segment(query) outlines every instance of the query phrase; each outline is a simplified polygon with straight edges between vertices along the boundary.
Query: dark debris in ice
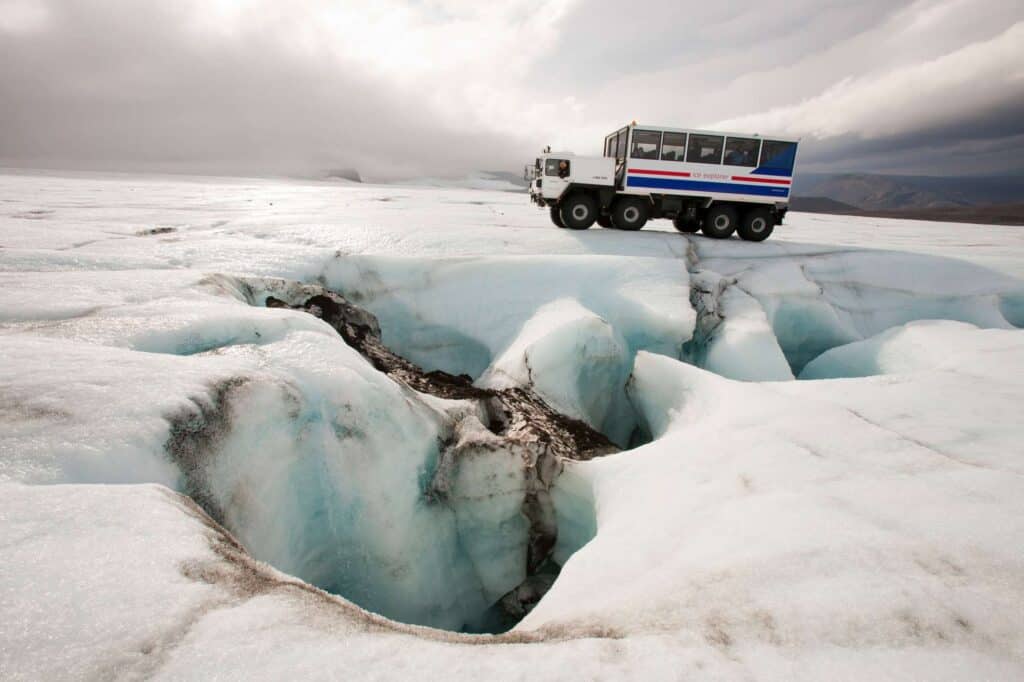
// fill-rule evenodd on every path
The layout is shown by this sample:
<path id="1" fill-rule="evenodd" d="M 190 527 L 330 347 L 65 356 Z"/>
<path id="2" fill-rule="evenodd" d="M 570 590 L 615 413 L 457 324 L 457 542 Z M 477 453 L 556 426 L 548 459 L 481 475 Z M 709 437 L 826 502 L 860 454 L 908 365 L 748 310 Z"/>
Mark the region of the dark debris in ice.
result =
<path id="1" fill-rule="evenodd" d="M 168 417 L 170 428 L 165 450 L 182 472 L 184 492 L 217 521 L 223 523 L 224 513 L 207 484 L 206 467 L 210 454 L 216 451 L 231 430 L 233 419 L 230 402 L 231 395 L 248 382 L 245 377 L 233 377 L 215 384 L 209 396 L 190 398 L 188 405 Z"/>
<path id="2" fill-rule="evenodd" d="M 177 232 L 177 228 L 168 226 L 163 226 L 161 227 L 157 227 L 140 230 L 136 232 L 136 236 L 153 236 Z"/>
<path id="3" fill-rule="evenodd" d="M 373 366 L 393 379 L 419 392 L 446 399 L 483 401 L 492 423 L 488 425 L 496 434 L 515 438 L 519 441 L 532 441 L 555 457 L 576 460 L 585 460 L 620 450 L 607 437 L 584 422 L 559 413 L 528 388 L 519 387 L 501 390 L 486 389 L 474 386 L 469 375 L 453 375 L 440 370 L 426 371 L 390 350 L 381 340 L 379 324 L 371 313 L 351 303 L 337 294 L 313 285 L 306 285 L 305 289 L 318 288 L 321 292 L 292 303 L 270 295 L 266 300 L 267 307 L 303 310 L 327 322 L 344 338 L 347 343 L 370 361 Z"/>

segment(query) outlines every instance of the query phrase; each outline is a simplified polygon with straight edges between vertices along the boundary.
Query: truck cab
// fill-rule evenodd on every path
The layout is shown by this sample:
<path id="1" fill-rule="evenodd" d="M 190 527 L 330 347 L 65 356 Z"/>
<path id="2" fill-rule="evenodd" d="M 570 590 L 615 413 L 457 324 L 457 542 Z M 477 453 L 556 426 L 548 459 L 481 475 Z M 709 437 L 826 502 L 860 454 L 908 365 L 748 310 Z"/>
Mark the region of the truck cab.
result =
<path id="1" fill-rule="evenodd" d="M 578 157 L 570 152 L 561 152 L 557 153 L 549 153 L 537 159 L 536 166 L 537 173 L 531 190 L 536 192 L 538 196 L 550 199 L 558 199 L 571 186 L 613 187 L 615 183 L 615 167 L 614 160 L 601 157 Z"/>
<path id="2" fill-rule="evenodd" d="M 606 136 L 600 158 L 547 150 L 535 160 L 531 175 L 530 196 L 533 203 L 549 209 L 552 221 L 559 227 L 586 229 L 594 224 L 626 230 L 640 230 L 649 219 L 669 219 L 680 232 L 703 232 L 707 237 L 726 238 L 737 232 L 744 239 L 757 242 L 767 238 L 777 224 L 781 224 L 787 211 L 798 140 L 737 133 L 637 125 L 633 123 Z"/>
<path id="3" fill-rule="evenodd" d="M 552 220 L 557 226 L 584 229 L 596 222 L 604 222 L 599 211 L 601 201 L 609 203 L 615 193 L 615 164 L 613 158 L 578 156 L 570 152 L 546 152 L 536 160 L 530 187 L 531 199 L 540 206 L 549 208 Z M 584 196 L 583 200 L 568 202 L 569 193 Z M 561 217 L 562 209 L 566 209 L 567 217 Z"/>

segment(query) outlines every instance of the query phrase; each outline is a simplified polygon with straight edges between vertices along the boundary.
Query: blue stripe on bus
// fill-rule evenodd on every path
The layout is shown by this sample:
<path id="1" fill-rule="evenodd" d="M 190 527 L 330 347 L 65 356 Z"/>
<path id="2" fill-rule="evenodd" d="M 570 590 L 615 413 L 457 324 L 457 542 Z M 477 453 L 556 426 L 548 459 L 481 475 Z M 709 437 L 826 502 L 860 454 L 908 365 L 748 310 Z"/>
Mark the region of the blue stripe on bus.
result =
<path id="1" fill-rule="evenodd" d="M 764 175 L 791 177 L 793 171 L 785 169 L 766 167 L 759 167 L 750 172 L 751 174 Z"/>
<path id="2" fill-rule="evenodd" d="M 741 194 L 764 196 L 789 197 L 789 187 L 785 187 L 744 185 L 731 183 L 671 179 L 667 178 L 628 176 L 628 187 L 639 188 L 690 190 L 703 192 Z"/>

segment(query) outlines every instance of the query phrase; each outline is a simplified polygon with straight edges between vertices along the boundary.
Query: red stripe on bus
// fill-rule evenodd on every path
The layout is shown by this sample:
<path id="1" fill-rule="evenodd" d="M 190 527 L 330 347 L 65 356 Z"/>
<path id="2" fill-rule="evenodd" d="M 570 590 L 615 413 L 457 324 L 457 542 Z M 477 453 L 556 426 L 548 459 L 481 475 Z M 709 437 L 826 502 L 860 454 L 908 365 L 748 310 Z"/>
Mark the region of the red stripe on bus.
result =
<path id="1" fill-rule="evenodd" d="M 670 171 L 643 169 L 629 169 L 629 174 L 637 174 L 656 175 L 680 177 L 691 177 L 691 173 L 689 172 Z"/>
<path id="2" fill-rule="evenodd" d="M 761 178 L 745 176 L 732 176 L 731 180 L 735 181 L 754 182 L 776 184 L 782 184 L 787 185 L 792 184 L 790 180 L 767 178 Z"/>

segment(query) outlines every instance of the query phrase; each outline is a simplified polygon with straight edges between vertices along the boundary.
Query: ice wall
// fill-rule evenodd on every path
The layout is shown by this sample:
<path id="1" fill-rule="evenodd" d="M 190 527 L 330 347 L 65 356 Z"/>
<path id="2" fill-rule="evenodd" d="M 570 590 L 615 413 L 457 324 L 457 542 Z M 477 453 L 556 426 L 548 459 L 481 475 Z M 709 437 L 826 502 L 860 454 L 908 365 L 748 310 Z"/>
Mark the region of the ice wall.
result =
<path id="1" fill-rule="evenodd" d="M 765 243 L 755 252 L 736 244 L 711 245 L 696 241 L 690 264 L 696 282 L 711 272 L 729 282 L 719 296 L 747 295 L 760 306 L 778 345 L 794 374 L 798 374 L 809 362 L 831 348 L 865 339 L 891 328 L 917 320 L 941 319 L 965 322 L 983 328 L 1009 328 L 1020 325 L 1024 287 L 1019 280 L 961 260 L 909 253 L 860 249 L 838 249 L 812 244 Z M 718 365 L 723 375 L 735 378 L 758 378 L 743 376 L 742 359 L 733 357 Z M 748 328 L 754 320 L 749 309 L 740 312 Z M 754 367 L 770 367 L 769 357 Z"/>
<path id="2" fill-rule="evenodd" d="M 333 259 L 325 266 L 322 277 L 325 285 L 374 313 L 380 319 L 385 343 L 405 357 L 428 370 L 437 369 L 478 378 L 522 334 L 525 324 L 546 305 L 569 298 L 608 324 L 624 341 L 630 353 L 642 349 L 678 357 L 683 343 L 691 337 L 695 315 L 687 303 L 689 277 L 676 259 L 643 257 L 577 256 L 495 256 L 471 258 L 415 258 L 376 256 L 346 256 Z"/>
<path id="3" fill-rule="evenodd" d="M 237 536 L 253 556 L 323 588 L 346 596 L 365 608 L 402 621 L 458 630 L 489 606 L 480 573 L 465 550 L 453 509 L 430 498 L 427 493 L 446 433 L 445 415 L 414 399 L 344 345 L 319 343 L 319 337 L 298 334 L 260 349 L 276 365 L 272 378 L 221 384 L 208 396 L 196 397 L 193 406 L 173 415 L 168 450 L 183 470 L 182 487 Z M 507 592 L 517 584 L 513 577 L 505 587 Z"/>

